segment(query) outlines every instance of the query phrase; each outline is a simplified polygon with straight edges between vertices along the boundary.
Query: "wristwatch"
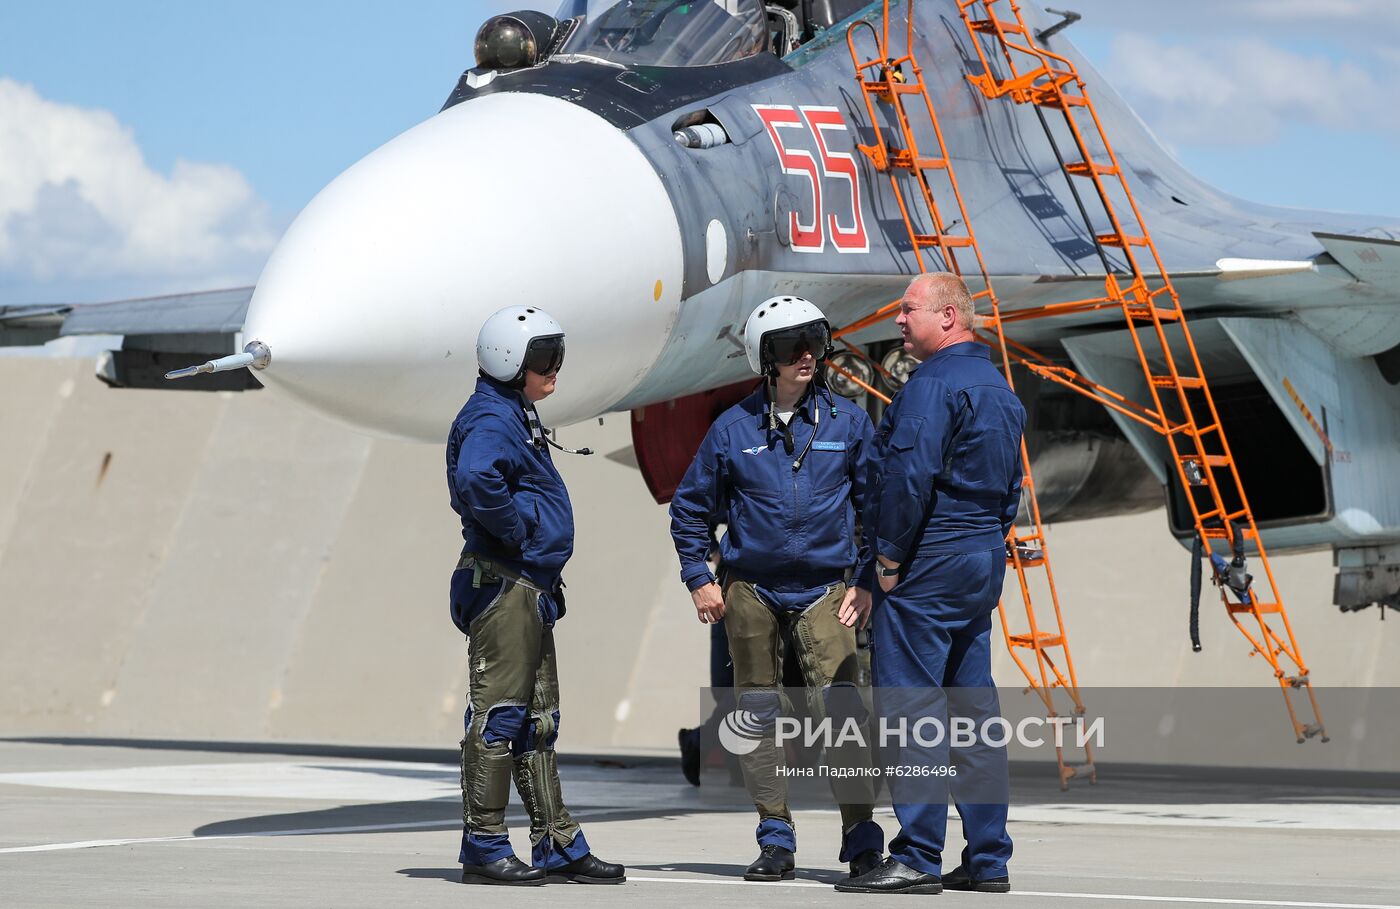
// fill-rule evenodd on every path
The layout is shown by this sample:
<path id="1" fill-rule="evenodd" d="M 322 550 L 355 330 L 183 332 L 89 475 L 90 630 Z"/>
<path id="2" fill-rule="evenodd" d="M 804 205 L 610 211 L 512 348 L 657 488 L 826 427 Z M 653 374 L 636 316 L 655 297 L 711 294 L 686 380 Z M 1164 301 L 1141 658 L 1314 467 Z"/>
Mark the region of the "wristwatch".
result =
<path id="1" fill-rule="evenodd" d="M 880 577 L 895 577 L 899 575 L 903 566 L 896 566 L 891 569 L 876 561 L 876 568 L 877 572 Z"/>

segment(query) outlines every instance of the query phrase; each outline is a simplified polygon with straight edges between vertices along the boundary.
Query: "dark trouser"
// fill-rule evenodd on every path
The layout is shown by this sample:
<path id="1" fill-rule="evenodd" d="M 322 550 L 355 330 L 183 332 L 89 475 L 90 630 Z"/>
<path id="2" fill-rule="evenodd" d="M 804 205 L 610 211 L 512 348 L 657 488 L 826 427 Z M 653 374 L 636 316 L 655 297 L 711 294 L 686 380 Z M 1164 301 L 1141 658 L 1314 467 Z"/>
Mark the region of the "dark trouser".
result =
<path id="1" fill-rule="evenodd" d="M 864 726 L 868 718 L 859 691 L 860 672 L 854 630 L 839 623 L 837 615 L 847 587 L 839 582 L 805 610 L 777 612 L 758 596 L 751 582 L 729 579 L 724 586 L 725 621 L 740 709 L 752 712 L 766 728 L 755 750 L 739 758 L 747 788 L 760 818 L 757 835 L 760 845 L 776 844 L 795 851 L 795 831 L 787 799 L 786 778 L 778 773 L 784 762 L 771 729 L 782 711 L 783 631 L 789 631 L 806 687 L 810 714 L 815 721 L 829 716 L 837 733 L 849 718 Z M 832 790 L 841 810 L 843 833 L 840 860 L 849 861 L 865 850 L 883 848 L 883 832 L 872 820 L 874 785 L 871 777 L 832 777 Z M 827 765 L 842 768 L 867 768 L 871 766 L 868 742 L 834 734 L 832 739 L 843 743 L 828 750 Z"/>
<path id="2" fill-rule="evenodd" d="M 986 552 L 913 558 L 891 593 L 874 592 L 872 668 L 880 713 L 891 725 L 928 712 L 931 696 L 945 689 L 977 689 L 969 692 L 948 692 L 956 712 L 973 720 L 980 729 L 985 717 L 1000 715 L 990 666 L 991 616 L 1001 595 L 1006 553 L 999 549 Z M 891 739 L 882 759 L 888 764 L 910 767 L 955 764 L 959 771 L 950 788 L 968 840 L 962 862 L 974 879 L 1004 876 L 1013 846 L 1007 831 L 1007 766 L 1005 748 L 977 747 L 949 752 L 946 737 L 939 747 L 922 747 L 911 738 L 903 748 Z M 924 873 L 940 874 L 946 833 L 948 786 L 928 775 L 891 778 L 890 783 L 895 812 L 902 831 L 890 842 L 890 856 Z"/>
<path id="3" fill-rule="evenodd" d="M 710 684 L 715 703 L 709 715 L 703 722 L 701 740 L 705 742 L 716 742 L 719 723 L 735 708 L 732 690 L 734 686 L 734 673 L 729 651 L 727 633 L 723 618 L 709 625 L 710 662 L 709 671 Z"/>
<path id="4" fill-rule="evenodd" d="M 469 689 L 462 754 L 464 829 L 460 862 L 480 866 L 513 854 L 504 820 L 511 778 L 531 819 L 532 864 L 553 869 L 589 853 L 588 843 L 562 800 L 555 747 L 560 718 L 559 693 L 552 628 L 542 619 L 541 592 L 527 582 L 476 572 L 466 558 L 452 578 L 453 613 L 467 620 L 469 640 Z"/>

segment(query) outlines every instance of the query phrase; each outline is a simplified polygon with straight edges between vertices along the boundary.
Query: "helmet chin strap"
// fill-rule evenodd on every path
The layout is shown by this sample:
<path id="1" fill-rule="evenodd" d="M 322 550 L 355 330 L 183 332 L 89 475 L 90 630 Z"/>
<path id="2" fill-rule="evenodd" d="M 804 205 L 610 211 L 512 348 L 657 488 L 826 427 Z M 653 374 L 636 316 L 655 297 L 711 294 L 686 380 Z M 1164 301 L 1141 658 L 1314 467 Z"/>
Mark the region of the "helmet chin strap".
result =
<path id="1" fill-rule="evenodd" d="M 590 455 L 594 453 L 590 448 L 573 449 L 561 445 L 550 438 L 548 430 L 543 427 L 535 405 L 527 399 L 522 393 L 521 398 L 529 429 L 532 443 L 538 448 L 543 448 L 546 444 L 565 453 L 583 455 Z"/>
<path id="2" fill-rule="evenodd" d="M 824 392 L 832 420 L 838 416 L 838 410 L 831 392 L 825 381 L 824 373 L 819 361 L 814 370 L 812 383 L 797 402 L 793 416 L 783 426 L 785 452 L 791 457 L 795 447 L 792 430 L 792 423 L 796 417 L 796 411 L 800 410 L 808 397 L 812 397 L 812 431 L 802 450 L 792 462 L 792 470 L 798 471 L 811 449 L 819 428 L 821 416 L 821 398 Z M 770 432 L 775 431 L 779 428 L 775 401 L 776 383 L 776 369 L 771 369 L 771 379 L 766 383 L 768 404 L 768 427 Z"/>

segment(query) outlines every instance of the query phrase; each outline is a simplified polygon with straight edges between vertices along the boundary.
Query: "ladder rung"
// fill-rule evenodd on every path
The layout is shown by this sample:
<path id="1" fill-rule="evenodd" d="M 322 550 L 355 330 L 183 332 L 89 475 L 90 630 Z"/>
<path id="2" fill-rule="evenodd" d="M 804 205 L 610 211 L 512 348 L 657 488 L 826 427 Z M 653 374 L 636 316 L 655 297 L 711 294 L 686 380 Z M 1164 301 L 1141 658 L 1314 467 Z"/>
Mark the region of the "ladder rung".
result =
<path id="1" fill-rule="evenodd" d="M 1122 248 L 1126 246 L 1146 246 L 1148 242 L 1148 237 L 1114 233 L 1096 235 L 1096 240 L 1102 245 Z"/>
<path id="2" fill-rule="evenodd" d="M 1071 175 L 1082 176 L 1089 176 L 1093 174 L 1106 175 L 1115 175 L 1119 173 L 1118 169 L 1112 165 L 1100 164 L 1092 162 L 1078 162 L 1065 165 L 1065 171 Z"/>
<path id="3" fill-rule="evenodd" d="M 1270 614 L 1282 612 L 1282 604 L 1277 602 L 1269 603 L 1257 602 L 1251 605 L 1231 602 L 1227 602 L 1227 608 L 1230 613 L 1249 613 L 1257 610 L 1259 613 Z"/>
<path id="4" fill-rule="evenodd" d="M 1197 435 L 1202 436 L 1212 432 L 1218 432 L 1221 426 L 1217 423 L 1215 424 L 1211 424 L 1205 427 L 1199 428 L 1197 431 Z"/>
<path id="5" fill-rule="evenodd" d="M 922 157 L 914 157 L 908 149 L 890 150 L 889 155 L 890 164 L 897 167 L 923 170 L 928 169 L 945 169 L 949 166 L 946 158 Z"/>
<path id="6" fill-rule="evenodd" d="M 1179 387 L 1200 389 L 1204 387 L 1204 380 L 1198 377 L 1162 375 L 1152 375 L 1149 380 L 1154 387 L 1169 388 Z"/>
<path id="7" fill-rule="evenodd" d="M 890 78 L 873 81 L 862 80 L 861 84 L 866 92 L 874 95 L 909 94 L 922 92 L 922 85 L 918 82 L 901 82 Z"/>
<path id="8" fill-rule="evenodd" d="M 1003 20 L 989 19 L 982 20 L 969 20 L 970 27 L 975 31 L 993 34 L 1000 32 L 1004 33 L 1025 35 L 1025 31 L 1019 24 Z"/>
<path id="9" fill-rule="evenodd" d="M 1127 312 L 1130 318 L 1146 321 L 1160 321 L 1175 321 L 1180 319 L 1181 315 L 1180 310 L 1157 307 L 1153 307 L 1141 304 L 1132 304 L 1128 306 Z"/>
<path id="10" fill-rule="evenodd" d="M 1054 68 L 1047 65 L 1028 72 L 1011 80 L 1003 80 L 1003 84 L 1014 83 L 1037 90 L 1047 88 L 1053 85 L 1064 85 L 1078 78 L 1076 73 L 1072 71 Z M 1049 78 L 1050 82 L 1041 82 L 1037 80 Z"/>
<path id="11" fill-rule="evenodd" d="M 1084 106 L 1089 103 L 1086 97 L 1066 94 L 1062 91 L 1057 92 L 1051 89 L 1039 89 L 1032 92 L 1031 102 L 1039 106 L 1063 110 L 1075 106 Z"/>
<path id="12" fill-rule="evenodd" d="M 973 243 L 972 237 L 943 235 L 917 234 L 914 239 L 917 245 L 921 247 L 935 247 L 939 246 L 960 247 L 971 247 Z"/>
<path id="13" fill-rule="evenodd" d="M 1200 463 L 1203 459 L 1206 465 L 1212 467 L 1224 467 L 1229 465 L 1229 459 L 1222 455 L 1207 455 L 1203 458 L 1196 454 L 1185 454 L 1178 455 L 1178 459 L 1184 463 L 1190 461 Z"/>
<path id="14" fill-rule="evenodd" d="M 1063 635 L 1057 635 L 1046 632 L 1035 632 L 1031 633 L 1011 635 L 1009 639 L 1013 646 L 1046 648 L 1047 647 L 1061 646 L 1064 641 Z"/>

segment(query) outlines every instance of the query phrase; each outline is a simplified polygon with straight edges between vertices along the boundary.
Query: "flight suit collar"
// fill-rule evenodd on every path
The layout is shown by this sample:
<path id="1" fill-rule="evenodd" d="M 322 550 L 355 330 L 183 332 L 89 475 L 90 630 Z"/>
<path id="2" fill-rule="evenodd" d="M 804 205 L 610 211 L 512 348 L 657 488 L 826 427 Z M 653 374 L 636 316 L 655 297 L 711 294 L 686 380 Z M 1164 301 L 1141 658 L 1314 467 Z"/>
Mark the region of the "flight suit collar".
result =
<path id="1" fill-rule="evenodd" d="M 945 357 L 956 356 L 968 356 L 977 357 L 990 361 L 991 353 L 989 346 L 977 341 L 966 341 L 950 345 L 941 349 L 924 362 L 931 362 Z"/>
<path id="2" fill-rule="evenodd" d="M 772 403 L 770 395 L 772 386 L 766 380 L 754 393 L 755 409 L 757 413 L 760 428 L 766 430 L 769 426 L 769 410 Z M 816 393 L 815 379 L 808 387 L 793 409 L 793 421 L 799 416 L 810 425 L 815 425 L 813 415 L 815 407 Z"/>
<path id="3" fill-rule="evenodd" d="M 482 374 L 477 377 L 476 390 L 480 393 L 523 409 L 525 403 L 522 392 L 506 384 L 486 375 Z"/>

